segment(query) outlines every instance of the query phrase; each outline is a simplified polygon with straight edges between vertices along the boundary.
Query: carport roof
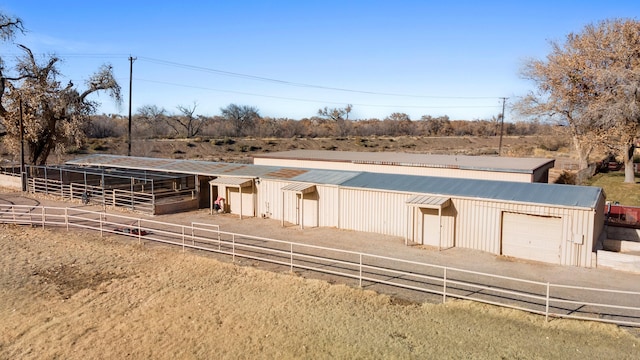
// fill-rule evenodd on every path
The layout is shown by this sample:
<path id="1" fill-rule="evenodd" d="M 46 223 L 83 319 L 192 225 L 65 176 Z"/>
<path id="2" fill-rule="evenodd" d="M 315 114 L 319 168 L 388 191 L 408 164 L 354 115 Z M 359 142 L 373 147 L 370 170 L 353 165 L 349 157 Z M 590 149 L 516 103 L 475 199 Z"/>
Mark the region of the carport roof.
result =
<path id="1" fill-rule="evenodd" d="M 233 187 L 246 187 L 251 186 L 252 182 L 252 178 L 230 177 L 219 177 L 210 181 L 209 180 L 209 184 L 218 185 L 223 185 Z"/>
<path id="2" fill-rule="evenodd" d="M 66 162 L 68 165 L 139 170 L 156 171 L 161 171 L 172 173 L 188 174 L 221 177 L 236 177 L 278 179 L 289 181 L 305 182 L 329 185 L 337 185 L 361 173 L 360 172 L 311 169 L 232 163 L 213 162 L 194 160 L 168 159 L 99 154 L 95 154 Z"/>

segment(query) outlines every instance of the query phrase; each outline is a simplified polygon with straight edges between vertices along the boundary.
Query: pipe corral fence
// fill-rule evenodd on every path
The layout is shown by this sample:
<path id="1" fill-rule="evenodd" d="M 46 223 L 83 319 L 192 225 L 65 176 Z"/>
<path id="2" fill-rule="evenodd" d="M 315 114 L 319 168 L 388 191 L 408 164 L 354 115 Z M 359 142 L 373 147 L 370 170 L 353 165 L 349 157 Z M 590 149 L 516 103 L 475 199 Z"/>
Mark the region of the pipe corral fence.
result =
<path id="1" fill-rule="evenodd" d="M 238 257 L 276 265 L 292 271 L 301 270 L 336 276 L 343 279 L 350 285 L 375 289 L 391 287 L 430 296 L 436 301 L 443 303 L 452 298 L 469 300 L 538 314 L 550 318 L 564 318 L 603 322 L 632 327 L 640 327 L 640 292 L 555 284 L 528 280 L 370 254 L 221 231 L 218 225 L 198 223 L 183 225 L 74 208 L 10 205 L 0 205 L 0 222 L 5 223 L 47 227 L 89 229 L 99 232 L 101 236 L 108 234 L 117 234 L 129 237 L 141 243 L 151 241 L 179 247 L 184 251 L 188 249 L 211 252 L 230 256 L 234 262 Z"/>
<path id="2" fill-rule="evenodd" d="M 161 172 L 138 170 L 91 168 L 68 166 L 41 166 L 27 165 L 25 171 L 27 175 L 27 192 L 58 196 L 64 199 L 77 200 L 98 205 L 120 207 L 134 211 L 154 215 L 178 211 L 197 209 L 199 202 L 199 192 L 196 185 L 196 179 L 194 175 L 181 174 L 169 174 Z M 13 174 L 20 176 L 20 168 L 14 168 L 11 173 L 5 170 L 4 174 Z"/>

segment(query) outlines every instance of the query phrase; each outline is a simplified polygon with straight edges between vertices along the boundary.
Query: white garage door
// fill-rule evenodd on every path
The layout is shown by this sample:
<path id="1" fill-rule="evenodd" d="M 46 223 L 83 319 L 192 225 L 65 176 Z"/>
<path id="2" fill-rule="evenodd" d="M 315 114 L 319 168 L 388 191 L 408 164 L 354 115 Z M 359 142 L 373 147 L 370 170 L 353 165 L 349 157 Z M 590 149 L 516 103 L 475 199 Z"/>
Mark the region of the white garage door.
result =
<path id="1" fill-rule="evenodd" d="M 560 259 L 562 231 L 562 218 L 539 216 L 504 212 L 503 217 L 502 244 L 502 254 L 519 258 L 552 263 L 556 264 L 560 264 Z"/>

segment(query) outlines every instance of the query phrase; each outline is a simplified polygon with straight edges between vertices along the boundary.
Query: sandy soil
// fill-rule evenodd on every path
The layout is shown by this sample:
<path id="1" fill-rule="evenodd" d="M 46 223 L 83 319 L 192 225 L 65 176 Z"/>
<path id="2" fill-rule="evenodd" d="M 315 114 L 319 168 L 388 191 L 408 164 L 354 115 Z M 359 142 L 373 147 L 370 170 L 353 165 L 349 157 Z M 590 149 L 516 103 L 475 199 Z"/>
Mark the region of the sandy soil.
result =
<path id="1" fill-rule="evenodd" d="M 610 358 L 631 359 L 640 358 L 640 339 L 617 327 L 598 323 L 563 320 L 544 321 L 543 317 L 517 311 L 461 301 L 451 301 L 444 305 L 424 304 L 399 304 L 388 296 L 343 285 L 333 285 L 321 280 L 305 279 L 289 273 L 270 272 L 217 260 L 199 253 L 181 252 L 171 247 L 142 245 L 118 235 L 101 237 L 96 233 L 9 226 L 0 227 L 0 359 L 86 359 L 90 358 L 173 359 L 373 358 L 522 358 Z"/>

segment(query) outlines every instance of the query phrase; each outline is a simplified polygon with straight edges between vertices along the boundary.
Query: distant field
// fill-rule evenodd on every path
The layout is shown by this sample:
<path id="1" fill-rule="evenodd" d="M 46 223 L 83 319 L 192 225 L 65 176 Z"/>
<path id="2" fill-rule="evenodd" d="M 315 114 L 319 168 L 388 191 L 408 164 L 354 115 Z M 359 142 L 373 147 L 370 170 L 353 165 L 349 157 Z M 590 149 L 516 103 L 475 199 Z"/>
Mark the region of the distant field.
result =
<path id="1" fill-rule="evenodd" d="M 634 206 L 640 206 L 640 185 L 636 180 L 636 183 L 624 183 L 624 172 L 620 171 L 616 171 L 617 172 L 601 173 L 597 174 L 586 182 L 585 185 L 602 187 L 604 190 L 608 201 L 616 202 L 616 201 L 623 205 Z"/>

